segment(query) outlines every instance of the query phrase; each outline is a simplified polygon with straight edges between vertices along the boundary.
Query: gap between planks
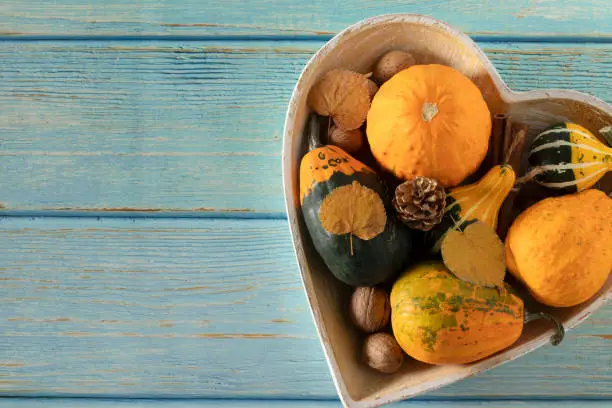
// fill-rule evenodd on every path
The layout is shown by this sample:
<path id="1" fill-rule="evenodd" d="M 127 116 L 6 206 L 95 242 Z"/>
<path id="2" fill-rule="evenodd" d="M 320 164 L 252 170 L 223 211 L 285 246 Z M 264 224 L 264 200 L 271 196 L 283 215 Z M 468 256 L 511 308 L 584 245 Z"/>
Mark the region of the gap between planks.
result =
<path id="1" fill-rule="evenodd" d="M 336 400 L 294 399 L 191 399 L 146 399 L 78 398 L 36 398 L 10 397 L 0 399 L 1 406 L 9 408 L 36 407 L 97 407 L 130 408 L 134 407 L 147 408 L 151 407 L 188 408 L 211 406 L 229 408 L 286 407 L 290 408 L 341 407 L 340 401 Z M 429 408 L 473 408 L 478 407 L 491 408 L 607 408 L 612 404 L 611 400 L 540 400 L 536 399 L 522 400 L 518 399 L 482 400 L 455 399 L 449 400 L 425 399 L 404 401 L 390 405 L 394 407 Z"/>
<path id="2" fill-rule="evenodd" d="M 115 208 L 91 209 L 68 209 L 46 210 L 4 210 L 0 204 L 0 220 L 4 217 L 11 218 L 17 217 L 30 218 L 126 218 L 141 219 L 145 218 L 166 219 L 252 219 L 275 220 L 287 220 L 286 212 L 268 212 L 259 210 L 245 209 L 229 209 L 221 210 L 209 208 L 199 208 L 190 210 L 170 209 Z"/>
<path id="3" fill-rule="evenodd" d="M 73 41 L 91 42 L 110 41 L 162 41 L 173 42 L 177 41 L 186 42 L 218 41 L 233 42 L 284 42 L 288 41 L 295 42 L 329 41 L 337 33 L 325 32 L 313 35 L 25 35 L 5 33 L 0 32 L 0 41 L 19 42 L 50 42 Z M 506 35 L 479 33 L 468 36 L 476 42 L 509 43 L 544 43 L 593 44 L 612 44 L 612 34 L 590 35 Z"/>

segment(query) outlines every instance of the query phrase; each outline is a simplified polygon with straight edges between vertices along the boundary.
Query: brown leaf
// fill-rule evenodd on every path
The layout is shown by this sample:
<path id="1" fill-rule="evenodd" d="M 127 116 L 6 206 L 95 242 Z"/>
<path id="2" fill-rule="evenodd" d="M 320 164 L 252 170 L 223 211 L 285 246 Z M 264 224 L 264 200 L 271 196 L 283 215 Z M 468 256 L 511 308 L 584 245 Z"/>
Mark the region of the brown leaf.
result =
<path id="1" fill-rule="evenodd" d="M 352 234 L 363 240 L 370 240 L 384 231 L 387 219 L 384 205 L 379 195 L 373 190 L 353 181 L 353 184 L 338 187 L 326 196 L 319 211 L 319 216 L 323 227 L 327 232 L 337 235 Z"/>
<path id="2" fill-rule="evenodd" d="M 359 128 L 365 120 L 370 106 L 370 100 L 368 88 L 368 80 L 364 75 L 345 69 L 336 69 L 325 74 L 313 87 L 310 91 L 308 97 L 308 105 L 320 115 L 325 116 L 331 116 L 338 127 L 347 130 L 351 130 Z"/>
<path id="3" fill-rule="evenodd" d="M 505 247 L 495 232 L 487 225 L 481 222 L 476 222 L 469 225 L 462 231 L 452 230 L 448 232 L 442 242 L 441 251 L 444 262 L 448 268 L 454 275 L 463 280 L 477 285 L 502 287 L 506 269 L 505 254 Z"/>

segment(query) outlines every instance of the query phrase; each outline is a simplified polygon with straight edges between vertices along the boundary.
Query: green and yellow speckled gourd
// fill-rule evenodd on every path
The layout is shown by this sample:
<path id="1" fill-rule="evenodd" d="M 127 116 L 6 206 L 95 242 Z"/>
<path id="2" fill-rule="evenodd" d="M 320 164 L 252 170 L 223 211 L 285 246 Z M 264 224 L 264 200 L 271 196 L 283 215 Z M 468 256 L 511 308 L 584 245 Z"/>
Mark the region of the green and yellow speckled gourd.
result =
<path id="1" fill-rule="evenodd" d="M 392 329 L 398 343 L 406 353 L 417 360 L 432 364 L 463 364 L 480 360 L 512 345 L 521 335 L 524 324 L 536 319 L 543 318 L 553 321 L 558 330 L 551 340 L 554 345 L 559 344 L 563 338 L 564 330 L 561 324 L 552 316 L 542 313 L 525 313 L 524 304 L 521 298 L 514 294 L 511 287 L 504 283 L 504 288 L 490 288 L 475 285 L 457 278 L 439 261 L 419 263 L 408 270 L 395 282 L 390 295 Z"/>
<path id="2" fill-rule="evenodd" d="M 430 231 L 427 235 L 427 239 L 431 246 L 433 252 L 439 251 L 442 239 L 449 230 L 461 229 L 478 220 L 488 225 L 495 230 L 497 226 L 499 211 L 505 199 L 513 187 L 516 179 L 515 173 L 510 165 L 496 165 L 489 170 L 480 180 L 473 184 L 457 187 L 450 190 L 447 195 L 445 213 L 440 224 Z"/>
<path id="3" fill-rule="evenodd" d="M 530 148 L 528 159 L 533 169 L 540 172 L 535 178 L 536 182 L 548 188 L 569 193 L 579 192 L 588 189 L 597 183 L 608 171 L 612 170 L 612 149 L 599 140 L 588 129 L 573 123 L 561 123 L 541 132 L 534 140 Z"/>
<path id="4" fill-rule="evenodd" d="M 416 232 L 409 229 L 396 220 L 390 201 L 386 197 L 384 187 L 374 171 L 338 147 L 320 144 L 318 118 L 312 114 L 309 125 L 310 133 L 310 150 L 302 159 L 300 166 L 300 198 L 302 213 L 315 248 L 333 275 L 342 282 L 352 286 L 370 286 L 380 283 L 403 269 L 412 255 L 412 248 Z M 349 201 L 354 198 L 357 208 L 342 208 L 343 201 Z M 358 224 L 359 231 L 346 231 L 347 224 L 354 226 Z M 332 196 L 340 208 L 331 210 Z M 365 217 L 362 223 L 355 221 L 364 213 Z M 323 207 L 329 209 L 324 215 Z M 377 214 L 371 213 L 377 209 Z"/>

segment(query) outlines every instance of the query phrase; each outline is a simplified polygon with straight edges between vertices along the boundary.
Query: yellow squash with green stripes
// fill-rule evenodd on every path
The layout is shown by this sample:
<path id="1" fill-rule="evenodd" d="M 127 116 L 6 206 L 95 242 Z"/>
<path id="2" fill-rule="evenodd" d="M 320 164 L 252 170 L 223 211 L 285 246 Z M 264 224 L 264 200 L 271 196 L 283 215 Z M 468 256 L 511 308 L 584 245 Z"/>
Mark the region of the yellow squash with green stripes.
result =
<path id="1" fill-rule="evenodd" d="M 445 213 L 440 224 L 430 231 L 426 237 L 432 248 L 433 253 L 439 251 L 442 240 L 449 230 L 463 229 L 468 225 L 476 221 L 480 221 L 488 225 L 495 230 L 497 226 L 499 211 L 505 199 L 515 184 L 516 176 L 511 166 L 507 165 L 498 165 L 493 167 L 476 183 L 451 189 L 447 195 Z"/>
<path id="2" fill-rule="evenodd" d="M 612 148 L 608 147 L 593 135 L 590 131 L 579 125 L 572 123 L 561 123 L 542 132 L 535 138 L 530 148 L 528 160 L 532 169 L 542 171 L 534 179 L 540 184 L 545 187 L 569 193 L 579 192 L 589 188 L 596 184 L 608 171 L 612 170 Z"/>
<path id="3" fill-rule="evenodd" d="M 390 293 L 391 319 L 393 333 L 398 343 L 406 353 L 415 359 L 430 364 L 465 364 L 480 360 L 512 345 L 521 335 L 525 324 L 535 320 L 544 319 L 554 323 L 556 331 L 551 340 L 553 345 L 559 344 L 564 336 L 564 328 L 556 318 L 546 313 L 531 313 L 526 311 L 522 300 L 506 282 L 500 288 L 490 288 L 476 285 L 462 280 L 453 275 L 440 260 L 420 263 L 409 268 L 395 282 Z"/>

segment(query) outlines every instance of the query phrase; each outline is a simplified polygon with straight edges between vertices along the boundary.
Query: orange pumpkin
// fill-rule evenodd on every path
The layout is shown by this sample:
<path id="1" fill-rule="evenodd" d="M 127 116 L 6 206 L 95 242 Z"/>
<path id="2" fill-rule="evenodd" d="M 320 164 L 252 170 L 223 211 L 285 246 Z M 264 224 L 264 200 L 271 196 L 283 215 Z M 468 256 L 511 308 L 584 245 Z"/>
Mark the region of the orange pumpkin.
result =
<path id="1" fill-rule="evenodd" d="M 491 115 L 479 89 L 471 80 L 455 69 L 440 65 L 415 65 L 398 73 L 382 85 L 372 102 L 367 118 L 367 135 L 372 153 L 381 166 L 403 180 L 419 176 L 432 177 L 447 187 L 457 185 L 478 168 L 486 155 L 491 131 Z"/>

